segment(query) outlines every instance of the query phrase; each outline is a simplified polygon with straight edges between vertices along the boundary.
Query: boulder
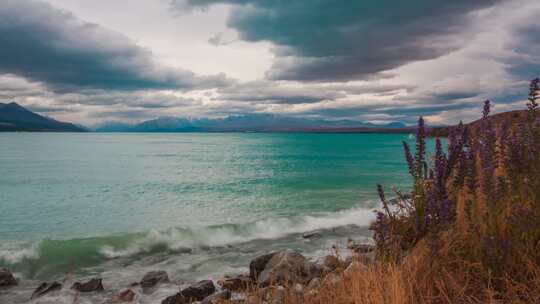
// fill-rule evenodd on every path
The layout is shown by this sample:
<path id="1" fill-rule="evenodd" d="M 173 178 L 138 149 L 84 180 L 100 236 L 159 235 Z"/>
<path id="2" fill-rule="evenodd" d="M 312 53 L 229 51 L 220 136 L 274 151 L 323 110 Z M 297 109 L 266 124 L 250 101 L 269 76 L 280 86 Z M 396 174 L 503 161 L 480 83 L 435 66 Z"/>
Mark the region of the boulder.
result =
<path id="1" fill-rule="evenodd" d="M 51 283 L 45 282 L 40 285 L 36 288 L 32 294 L 31 299 L 33 299 L 44 295 L 51 292 L 59 290 L 62 288 L 62 284 L 59 283 L 55 281 Z"/>
<path id="2" fill-rule="evenodd" d="M 311 280 L 307 286 L 307 289 L 310 290 L 315 290 L 319 289 L 321 285 L 321 281 L 320 278 L 316 277 Z"/>
<path id="3" fill-rule="evenodd" d="M 302 284 L 296 283 L 294 287 L 294 292 L 295 292 L 297 296 L 302 296 L 304 292 L 304 286 Z"/>
<path id="4" fill-rule="evenodd" d="M 204 280 L 183 289 L 180 293 L 183 297 L 192 300 L 200 301 L 207 297 L 211 295 L 215 292 L 215 286 L 211 280 Z"/>
<path id="5" fill-rule="evenodd" d="M 150 271 L 145 274 L 140 283 L 141 287 L 144 288 L 150 288 L 156 286 L 157 284 L 169 282 L 169 278 L 167 272 L 163 271 Z"/>
<path id="6" fill-rule="evenodd" d="M 324 277 L 323 282 L 324 285 L 337 285 L 342 282 L 342 280 L 341 276 L 335 273 L 330 273 Z"/>
<path id="7" fill-rule="evenodd" d="M 257 282 L 262 286 L 267 286 L 272 283 L 298 283 L 305 284 L 315 276 L 319 275 L 319 271 L 315 264 L 310 262 L 302 255 L 296 251 L 288 250 L 284 250 L 274 254 L 266 264 L 265 268 L 258 276 Z"/>
<path id="8" fill-rule="evenodd" d="M 342 264 L 338 257 L 337 257 L 334 255 L 327 255 L 323 260 L 323 266 L 331 271 L 333 271 L 342 266 Z"/>
<path id="9" fill-rule="evenodd" d="M 240 275 L 235 277 L 229 278 L 225 278 L 218 281 L 218 285 L 219 285 L 224 289 L 231 291 L 242 291 L 248 289 L 253 283 L 251 277 L 244 275 Z"/>
<path id="10" fill-rule="evenodd" d="M 349 238 L 347 242 L 347 248 L 354 252 L 355 253 L 368 253 L 374 251 L 375 251 L 376 247 L 374 245 L 368 244 L 359 244 L 355 242 L 351 239 Z"/>
<path id="11" fill-rule="evenodd" d="M 273 257 L 275 253 L 270 253 L 258 257 L 254 259 L 251 261 L 249 266 L 250 270 L 250 277 L 255 281 L 257 281 L 259 274 L 262 273 L 265 268 L 265 267 L 269 260 Z"/>
<path id="12" fill-rule="evenodd" d="M 86 292 L 103 291 L 104 289 L 102 283 L 102 279 L 100 278 L 94 278 L 84 283 L 76 282 L 72 285 L 71 289 L 76 290 L 80 292 Z"/>
<path id="13" fill-rule="evenodd" d="M 307 232 L 302 235 L 302 238 L 307 239 L 318 238 L 322 237 L 322 233 L 320 231 L 316 230 L 314 231 Z"/>
<path id="14" fill-rule="evenodd" d="M 205 298 L 206 299 L 202 300 L 201 304 L 217 304 L 223 301 L 229 300 L 231 297 L 231 292 L 228 290 L 223 290 L 225 291 L 218 292 Z"/>
<path id="15" fill-rule="evenodd" d="M 17 285 L 18 283 L 14 276 L 13 275 L 8 269 L 4 268 L 0 268 L 0 287 L 4 287 L 13 286 Z"/>
<path id="16" fill-rule="evenodd" d="M 187 298 L 186 298 L 182 295 L 179 293 L 176 294 L 171 296 L 170 296 L 162 300 L 161 304 L 188 304 L 190 303 Z"/>
<path id="17" fill-rule="evenodd" d="M 108 302 L 112 304 L 123 303 L 132 302 L 134 299 L 136 294 L 130 289 L 127 289 L 120 291 L 118 294 L 114 295 L 110 302 Z"/>

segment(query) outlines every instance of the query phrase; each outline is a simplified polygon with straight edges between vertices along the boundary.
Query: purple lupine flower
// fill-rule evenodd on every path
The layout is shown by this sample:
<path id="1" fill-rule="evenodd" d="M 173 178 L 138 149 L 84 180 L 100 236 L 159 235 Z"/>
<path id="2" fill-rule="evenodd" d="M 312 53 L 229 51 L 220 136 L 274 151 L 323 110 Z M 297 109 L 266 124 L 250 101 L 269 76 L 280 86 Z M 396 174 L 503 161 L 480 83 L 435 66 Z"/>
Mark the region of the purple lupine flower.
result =
<path id="1" fill-rule="evenodd" d="M 460 187 L 464 185 L 466 174 L 467 176 L 467 166 L 468 162 L 467 160 L 470 147 L 469 140 L 468 131 L 468 127 L 462 127 L 461 140 L 460 147 L 456 149 L 455 155 L 456 159 L 451 161 L 448 166 L 454 166 L 453 164 L 454 162 L 457 170 L 454 181 L 454 185 Z M 448 173 L 447 176 L 451 176 Z"/>
<path id="2" fill-rule="evenodd" d="M 447 160 L 442 148 L 441 142 L 439 138 L 436 139 L 435 166 L 435 177 L 434 186 L 435 194 L 437 199 L 442 199 L 446 192 L 446 174 L 447 170 L 446 168 L 447 164 Z"/>
<path id="3" fill-rule="evenodd" d="M 471 146 L 470 146 L 466 153 L 466 167 L 465 165 L 466 170 L 465 181 L 470 192 L 474 195 L 476 192 L 477 177 L 476 170 L 476 156 L 475 149 Z"/>
<path id="4" fill-rule="evenodd" d="M 455 215 L 455 208 L 453 208 L 453 204 L 451 202 L 448 198 L 446 198 L 441 201 L 440 206 L 439 213 L 439 217 L 441 224 L 445 226 L 450 225 Z"/>
<path id="5" fill-rule="evenodd" d="M 386 200 L 384 190 L 382 186 L 383 185 L 377 184 L 377 192 L 380 199 L 382 203 L 383 207 L 385 211 L 389 217 L 393 218 L 392 214 L 390 210 L 388 201 Z"/>
<path id="6" fill-rule="evenodd" d="M 534 113 L 537 109 L 538 109 L 539 105 L 536 101 L 540 99 L 540 89 L 539 85 L 540 85 L 540 78 L 536 78 L 531 81 L 529 91 L 528 101 L 527 106 L 529 110 L 530 111 Z"/>
<path id="7" fill-rule="evenodd" d="M 425 124 L 424 120 L 422 116 L 420 116 L 417 126 L 416 143 L 415 166 L 416 172 L 415 176 L 417 179 L 420 178 L 425 177 L 426 171 L 424 171 L 425 161 L 425 156 L 426 148 L 425 141 L 426 133 L 425 128 Z"/>
<path id="8" fill-rule="evenodd" d="M 489 99 L 484 102 L 482 125 L 481 130 L 479 147 L 480 163 L 481 168 L 480 175 L 480 185 L 483 193 L 489 202 L 493 204 L 494 198 L 493 193 L 495 169 L 495 161 L 494 156 L 496 152 L 495 148 L 496 142 L 496 134 L 488 117 L 491 105 Z"/>
<path id="9" fill-rule="evenodd" d="M 503 167 L 504 165 L 504 160 L 506 152 L 506 148 L 508 143 L 509 127 L 508 123 L 505 119 L 500 125 L 499 129 L 498 150 L 496 155 L 496 167 Z"/>
<path id="10" fill-rule="evenodd" d="M 390 228 L 387 220 L 387 216 L 383 213 L 377 210 L 375 221 L 371 224 L 370 229 L 374 232 L 373 237 L 379 252 L 385 252 L 388 248 L 388 240 L 391 236 L 390 235 Z"/>
<path id="11" fill-rule="evenodd" d="M 403 147 L 405 156 L 410 174 L 414 177 L 415 175 L 415 168 L 414 159 L 410 151 L 410 148 L 407 142 L 403 141 Z"/>
<path id="12" fill-rule="evenodd" d="M 483 119 L 486 119 L 488 116 L 490 112 L 491 104 L 490 100 L 486 100 L 484 101 L 483 112 Z"/>
<path id="13" fill-rule="evenodd" d="M 451 176 L 451 171 L 454 167 L 461 154 L 462 154 L 464 134 L 465 129 L 461 120 L 456 128 L 452 128 L 452 132 L 450 132 L 448 139 L 448 160 L 446 176 Z"/>
<path id="14" fill-rule="evenodd" d="M 383 187 L 381 186 L 383 185 L 377 184 L 377 192 L 380 199 L 380 201 L 384 203 L 386 201 Z"/>

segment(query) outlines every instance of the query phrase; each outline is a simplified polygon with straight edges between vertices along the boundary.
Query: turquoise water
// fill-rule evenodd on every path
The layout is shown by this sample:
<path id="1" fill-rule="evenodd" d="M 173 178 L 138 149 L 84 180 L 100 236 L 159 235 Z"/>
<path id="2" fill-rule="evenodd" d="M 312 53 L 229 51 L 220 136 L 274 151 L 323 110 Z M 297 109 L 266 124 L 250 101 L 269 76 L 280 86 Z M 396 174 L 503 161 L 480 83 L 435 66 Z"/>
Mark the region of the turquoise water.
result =
<path id="1" fill-rule="evenodd" d="M 288 236 L 319 229 L 334 229 L 351 224 L 364 231 L 372 217 L 371 209 L 377 206 L 375 187 L 377 183 L 406 189 L 410 182 L 402 152 L 401 140 L 410 140 L 407 134 L 206 134 L 198 133 L 164 134 L 118 134 L 2 133 L 0 140 L 0 266 L 8 266 L 29 279 L 58 275 L 66 271 L 84 274 L 111 271 L 118 259 L 122 259 L 121 268 L 136 264 L 143 258 L 160 256 L 162 261 L 183 253 L 186 264 L 218 259 L 223 255 L 203 249 L 231 246 L 257 247 L 246 258 L 277 244 L 267 240 L 280 240 L 284 246 L 295 241 Z M 302 249 L 317 250 L 313 243 Z"/>

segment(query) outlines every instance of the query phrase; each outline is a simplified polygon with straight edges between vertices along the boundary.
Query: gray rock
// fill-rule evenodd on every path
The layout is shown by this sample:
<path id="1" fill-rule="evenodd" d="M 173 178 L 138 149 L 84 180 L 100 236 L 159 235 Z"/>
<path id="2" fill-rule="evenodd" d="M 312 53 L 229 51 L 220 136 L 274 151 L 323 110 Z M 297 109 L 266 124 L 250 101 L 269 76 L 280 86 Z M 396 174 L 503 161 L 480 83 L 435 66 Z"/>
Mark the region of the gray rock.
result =
<path id="1" fill-rule="evenodd" d="M 267 263 L 263 271 L 259 274 L 257 282 L 262 286 L 267 286 L 272 283 L 300 283 L 304 284 L 319 274 L 319 270 L 314 263 L 309 262 L 303 255 L 295 251 L 290 250 L 286 250 L 275 253 Z"/>
<path id="2" fill-rule="evenodd" d="M 151 271 L 147 273 L 146 273 L 142 279 L 140 283 L 141 287 L 144 288 L 150 288 L 156 286 L 157 284 L 169 282 L 169 278 L 167 272 L 163 271 Z"/>
<path id="3" fill-rule="evenodd" d="M 218 281 L 218 285 L 219 285 L 224 289 L 226 289 L 232 291 L 242 291 L 248 289 L 253 283 L 251 277 L 244 275 L 239 275 L 235 277 L 225 278 Z"/>
<path id="4" fill-rule="evenodd" d="M 72 285 L 71 289 L 76 290 L 80 292 L 86 292 L 103 291 L 104 289 L 102 283 L 102 279 L 100 278 L 94 278 L 84 283 L 76 282 Z"/>
<path id="5" fill-rule="evenodd" d="M 336 285 L 342 282 L 342 280 L 341 276 L 335 273 L 331 273 L 327 275 L 326 275 L 323 280 L 324 284 Z"/>
<path id="6" fill-rule="evenodd" d="M 250 270 L 250 277 L 255 281 L 257 281 L 259 274 L 262 273 L 265 268 L 266 265 L 273 256 L 274 256 L 275 252 L 271 253 L 260 256 L 256 258 L 251 261 L 249 266 Z"/>
<path id="7" fill-rule="evenodd" d="M 331 271 L 333 271 L 342 266 L 342 264 L 338 257 L 337 257 L 333 255 L 329 255 L 325 257 L 323 261 L 323 266 Z"/>
<path id="8" fill-rule="evenodd" d="M 204 280 L 183 289 L 180 293 L 183 297 L 192 300 L 200 301 L 207 297 L 211 295 L 215 292 L 215 286 L 211 280 Z"/>
<path id="9" fill-rule="evenodd" d="M 162 300 L 161 304 L 188 304 L 190 303 L 189 300 L 179 293 L 176 294 L 171 296 L 170 296 Z"/>
<path id="10" fill-rule="evenodd" d="M 319 238 L 323 236 L 322 235 L 320 231 L 316 230 L 317 231 L 312 231 L 304 233 L 302 236 L 305 239 Z"/>
<path id="11" fill-rule="evenodd" d="M 0 287 L 4 287 L 13 286 L 17 285 L 18 283 L 14 276 L 13 275 L 8 269 L 4 268 L 0 268 Z"/>
<path id="12" fill-rule="evenodd" d="M 231 297 L 231 292 L 228 290 L 223 290 L 225 291 L 218 292 L 205 298 L 206 299 L 202 300 L 201 304 L 216 304 L 220 301 L 225 300 L 229 300 Z"/>
<path id="13" fill-rule="evenodd" d="M 321 282 L 320 278 L 316 277 L 311 280 L 307 286 L 307 289 L 311 290 L 315 290 L 321 287 Z"/>
<path id="14" fill-rule="evenodd" d="M 134 299 L 136 295 L 131 289 L 126 289 L 121 291 L 112 298 L 108 303 L 115 304 L 119 303 L 123 303 L 132 302 Z"/>
<path id="15" fill-rule="evenodd" d="M 375 251 L 376 247 L 374 245 L 368 244 L 358 244 L 351 239 L 349 238 L 347 242 L 347 248 L 356 253 L 368 253 L 374 251 Z"/>
<path id="16" fill-rule="evenodd" d="M 59 283 L 55 281 L 56 282 L 49 283 L 45 282 L 38 286 L 34 292 L 32 294 L 31 299 L 33 299 L 44 295 L 51 292 L 59 290 L 62 288 L 62 284 Z"/>

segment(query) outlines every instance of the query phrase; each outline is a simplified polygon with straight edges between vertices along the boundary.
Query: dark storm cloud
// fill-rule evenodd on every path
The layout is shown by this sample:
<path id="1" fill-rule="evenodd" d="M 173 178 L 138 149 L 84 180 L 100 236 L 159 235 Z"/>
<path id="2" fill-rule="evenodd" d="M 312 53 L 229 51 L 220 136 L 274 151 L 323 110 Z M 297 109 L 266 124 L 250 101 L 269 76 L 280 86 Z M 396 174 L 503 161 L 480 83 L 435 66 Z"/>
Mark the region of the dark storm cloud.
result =
<path id="1" fill-rule="evenodd" d="M 388 0 L 374 1 L 346 1 L 324 0 L 296 1 L 266 0 L 171 0 L 172 6 L 181 9 L 205 8 L 213 4 L 233 4 L 236 8 L 231 12 L 228 22 L 229 26 L 239 31 L 241 39 L 248 41 L 271 41 L 277 46 L 275 50 L 276 59 L 267 75 L 268 79 L 311 81 L 338 81 L 370 78 L 384 72 L 411 62 L 435 58 L 449 53 L 463 46 L 463 42 L 452 38 L 453 34 L 460 34 L 467 26 L 471 20 L 469 13 L 493 5 L 498 0 L 456 0 L 450 1 L 440 0 L 392 1 Z"/>
<path id="2" fill-rule="evenodd" d="M 69 112 L 70 113 L 74 113 L 78 111 L 78 110 L 72 107 L 68 106 L 50 106 L 35 104 L 31 105 L 26 105 L 26 108 L 34 112 L 40 113 L 45 115 L 62 112 L 63 113 Z"/>
<path id="3" fill-rule="evenodd" d="M 241 101 L 256 103 L 291 104 L 317 103 L 326 100 L 332 100 L 345 97 L 345 93 L 330 89 L 322 90 L 315 90 L 309 87 L 302 87 L 286 85 L 280 85 L 279 83 L 266 81 L 254 81 L 239 84 L 218 90 L 219 95 L 218 99 L 224 100 Z"/>
<path id="4" fill-rule="evenodd" d="M 533 23 L 519 28 L 514 34 L 513 51 L 519 56 L 517 56 L 506 61 L 509 71 L 521 79 L 527 80 L 539 77 L 540 71 L 540 22 L 536 18 Z"/>
<path id="5" fill-rule="evenodd" d="M 375 113 L 378 115 L 384 115 L 390 117 L 400 117 L 400 120 L 404 122 L 412 122 L 417 119 L 418 116 L 423 116 L 446 111 L 458 110 L 478 107 L 480 103 L 462 102 L 457 103 L 435 105 L 411 106 L 393 106 L 375 105 L 373 104 L 367 105 L 339 107 L 323 107 L 304 111 L 298 114 L 309 115 L 319 115 L 325 117 L 345 118 L 349 117 L 368 116 Z"/>
<path id="6" fill-rule="evenodd" d="M 334 100 L 347 97 L 349 95 L 361 95 L 365 94 L 380 95 L 394 94 L 400 91 L 410 92 L 414 90 L 415 86 L 395 84 L 366 84 L 360 85 L 356 84 L 331 84 L 327 85 L 319 84 L 295 84 L 272 81 L 251 81 L 230 86 L 217 91 L 219 95 L 216 99 L 268 104 L 302 104 L 315 103 Z"/>
<path id="7" fill-rule="evenodd" d="M 208 76 L 199 76 L 190 71 L 163 67 L 155 63 L 150 51 L 140 47 L 123 35 L 103 28 L 98 25 L 84 22 L 78 19 L 74 15 L 58 10 L 43 2 L 31 0 L 2 0 L 0 7 L 0 74 L 13 74 L 44 83 L 56 91 L 69 91 L 84 88 L 118 89 L 122 90 L 145 89 L 186 89 L 219 87 L 231 82 L 224 75 Z"/>

